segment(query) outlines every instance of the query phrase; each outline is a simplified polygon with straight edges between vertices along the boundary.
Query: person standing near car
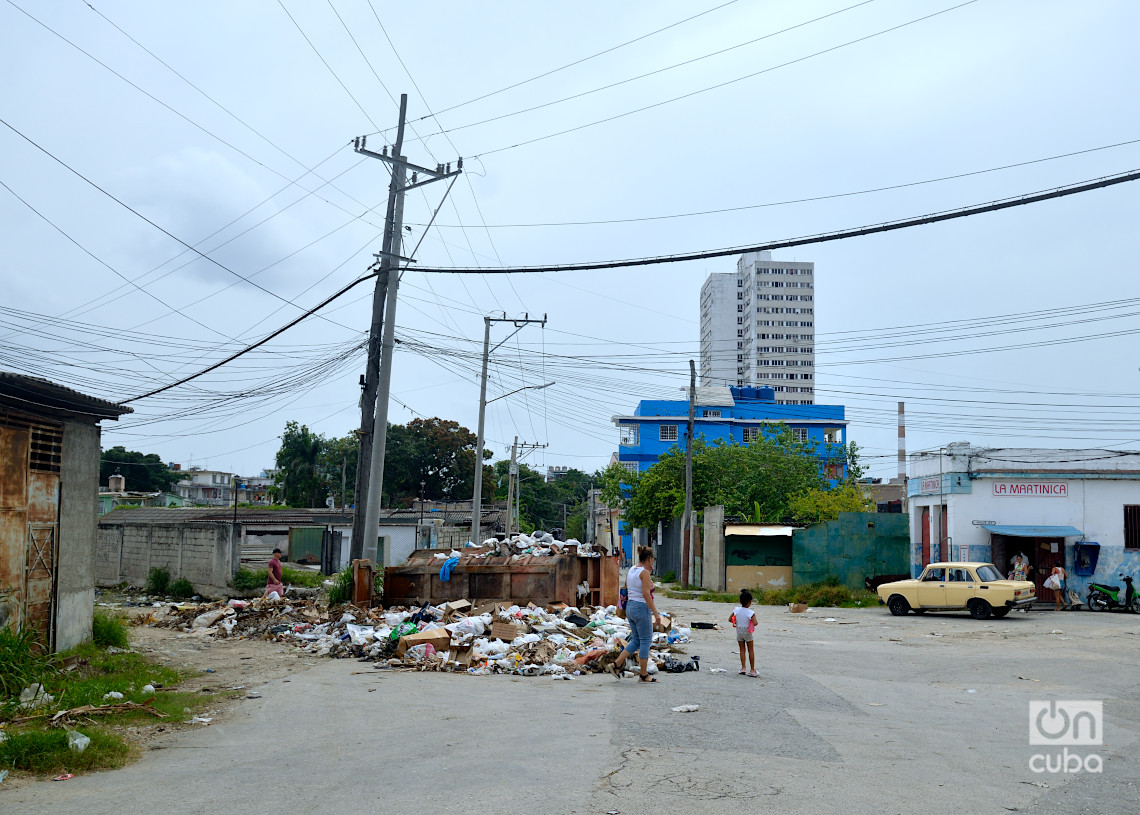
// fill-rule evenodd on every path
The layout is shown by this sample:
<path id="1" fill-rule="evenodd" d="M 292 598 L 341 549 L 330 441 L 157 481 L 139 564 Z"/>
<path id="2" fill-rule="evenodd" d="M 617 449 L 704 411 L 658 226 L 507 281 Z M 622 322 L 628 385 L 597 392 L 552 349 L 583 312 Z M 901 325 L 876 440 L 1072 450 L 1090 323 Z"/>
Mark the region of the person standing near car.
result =
<path id="1" fill-rule="evenodd" d="M 622 675 L 622 666 L 627 658 L 636 651 L 640 669 L 638 682 L 655 683 L 657 678 L 648 676 L 648 657 L 653 635 L 653 624 L 661 624 L 661 618 L 654 601 L 651 575 L 654 562 L 653 550 L 649 547 L 638 547 L 639 564 L 630 568 L 626 579 L 628 598 L 626 608 L 626 618 L 630 625 L 631 635 L 628 643 L 613 664 L 613 673 L 620 679 Z"/>
<path id="2" fill-rule="evenodd" d="M 1064 601 L 1064 595 L 1066 588 L 1067 573 L 1062 565 L 1054 566 L 1050 575 L 1043 584 L 1043 587 L 1051 589 L 1054 593 L 1055 605 L 1055 611 L 1061 611 Z"/>

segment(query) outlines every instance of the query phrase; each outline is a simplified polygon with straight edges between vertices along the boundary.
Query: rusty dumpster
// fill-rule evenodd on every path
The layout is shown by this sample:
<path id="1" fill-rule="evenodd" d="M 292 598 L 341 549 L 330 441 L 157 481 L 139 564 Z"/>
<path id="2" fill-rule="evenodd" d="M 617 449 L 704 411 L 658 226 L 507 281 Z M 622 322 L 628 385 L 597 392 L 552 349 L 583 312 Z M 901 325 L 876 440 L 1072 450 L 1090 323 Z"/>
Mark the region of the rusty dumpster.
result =
<path id="1" fill-rule="evenodd" d="M 434 604 L 461 599 L 475 601 L 506 601 L 522 605 L 529 603 L 544 606 L 559 602 L 574 606 L 601 606 L 617 604 L 620 574 L 620 560 L 615 556 L 581 557 L 574 553 L 559 553 L 547 555 L 500 555 L 490 548 L 475 547 L 464 549 L 447 582 L 440 579 L 440 571 L 445 559 L 437 557 L 439 549 L 416 549 L 404 565 L 385 568 L 384 606 Z M 585 596 L 579 597 L 578 586 L 584 582 L 588 588 Z"/>

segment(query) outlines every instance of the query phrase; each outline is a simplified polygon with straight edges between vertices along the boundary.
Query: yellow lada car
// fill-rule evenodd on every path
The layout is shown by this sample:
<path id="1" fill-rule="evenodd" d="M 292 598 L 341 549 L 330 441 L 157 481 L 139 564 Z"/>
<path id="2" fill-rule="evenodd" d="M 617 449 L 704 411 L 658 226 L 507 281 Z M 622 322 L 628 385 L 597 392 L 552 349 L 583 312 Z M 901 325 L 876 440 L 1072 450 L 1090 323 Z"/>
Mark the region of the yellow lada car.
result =
<path id="1" fill-rule="evenodd" d="M 918 578 L 887 583 L 879 586 L 878 595 L 893 615 L 901 616 L 910 611 L 921 614 L 929 610 L 968 610 L 975 619 L 1006 616 L 1012 608 L 1027 608 L 1035 602 L 1035 585 L 1030 581 L 1007 580 L 993 564 L 969 562 L 941 562 L 929 564 Z"/>

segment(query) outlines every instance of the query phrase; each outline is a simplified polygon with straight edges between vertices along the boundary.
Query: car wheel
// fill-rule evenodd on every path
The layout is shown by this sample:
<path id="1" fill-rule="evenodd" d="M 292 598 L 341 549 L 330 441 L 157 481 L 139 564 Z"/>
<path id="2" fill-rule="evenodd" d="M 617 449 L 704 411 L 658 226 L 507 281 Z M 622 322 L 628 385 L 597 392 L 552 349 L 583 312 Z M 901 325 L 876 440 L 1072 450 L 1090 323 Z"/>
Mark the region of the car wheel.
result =
<path id="1" fill-rule="evenodd" d="M 1008 615 L 1010 611 L 1010 607 L 1004 607 L 1000 608 L 992 608 L 992 616 L 996 618 L 1003 618 Z"/>
<path id="2" fill-rule="evenodd" d="M 1087 599 L 1087 606 L 1092 611 L 1106 611 L 1108 608 L 1108 601 L 1107 596 L 1099 592 L 1092 592 Z"/>
<path id="3" fill-rule="evenodd" d="M 906 615 L 910 608 L 908 601 L 903 597 L 899 595 L 892 595 L 889 599 L 887 603 L 888 608 L 893 615 L 898 616 Z"/>
<path id="4" fill-rule="evenodd" d="M 970 601 L 968 608 L 972 617 L 979 620 L 983 620 L 989 618 L 993 612 L 992 606 L 985 600 L 975 599 Z"/>

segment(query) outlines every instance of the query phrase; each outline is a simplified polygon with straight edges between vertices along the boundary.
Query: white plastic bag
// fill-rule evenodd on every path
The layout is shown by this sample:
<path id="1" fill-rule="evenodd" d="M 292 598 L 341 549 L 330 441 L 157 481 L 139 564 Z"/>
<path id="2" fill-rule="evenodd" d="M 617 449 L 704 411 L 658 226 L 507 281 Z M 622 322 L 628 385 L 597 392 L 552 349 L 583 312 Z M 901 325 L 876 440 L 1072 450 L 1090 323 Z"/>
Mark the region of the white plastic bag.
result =
<path id="1" fill-rule="evenodd" d="M 73 730 L 68 732 L 68 745 L 70 750 L 81 753 L 85 750 L 92 740 L 82 733 Z"/>

